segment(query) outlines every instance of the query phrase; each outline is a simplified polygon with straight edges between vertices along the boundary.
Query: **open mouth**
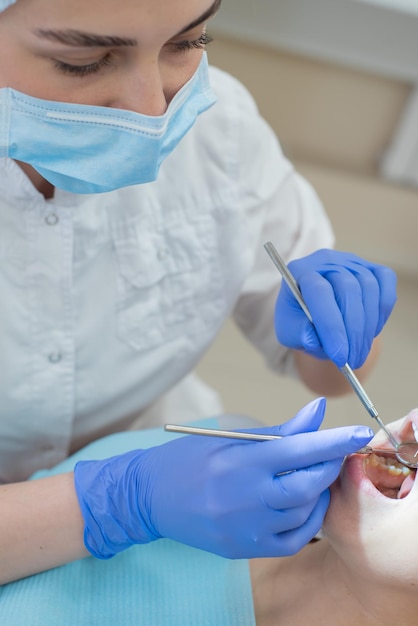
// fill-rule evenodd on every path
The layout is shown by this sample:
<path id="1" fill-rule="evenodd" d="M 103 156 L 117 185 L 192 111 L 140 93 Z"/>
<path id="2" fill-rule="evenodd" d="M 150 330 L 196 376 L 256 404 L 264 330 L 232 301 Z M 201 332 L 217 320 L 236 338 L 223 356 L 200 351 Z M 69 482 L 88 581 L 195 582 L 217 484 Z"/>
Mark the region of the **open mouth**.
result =
<path id="1" fill-rule="evenodd" d="M 368 478 L 379 492 L 385 496 L 394 499 L 401 499 L 407 496 L 411 490 L 415 480 L 416 470 L 406 467 L 397 460 L 392 451 L 382 451 L 372 453 L 366 456 L 364 460 L 364 471 Z"/>

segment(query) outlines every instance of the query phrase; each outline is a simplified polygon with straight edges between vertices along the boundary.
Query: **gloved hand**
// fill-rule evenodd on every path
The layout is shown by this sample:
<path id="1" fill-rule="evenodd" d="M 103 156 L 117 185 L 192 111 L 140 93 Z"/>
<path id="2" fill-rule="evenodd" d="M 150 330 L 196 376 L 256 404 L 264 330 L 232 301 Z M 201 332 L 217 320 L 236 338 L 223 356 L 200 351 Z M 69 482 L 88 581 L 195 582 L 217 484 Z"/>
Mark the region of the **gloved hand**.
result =
<path id="1" fill-rule="evenodd" d="M 355 370 L 363 365 L 370 351 L 374 338 L 380 333 L 390 314 L 396 301 L 396 275 L 390 268 L 369 262 L 353 254 L 323 249 L 303 258 L 290 262 L 288 266 L 297 283 L 314 322 L 314 329 L 283 280 L 276 305 L 275 316 L 275 328 L 277 337 L 280 343 L 290 348 L 301 350 L 320 359 L 330 358 L 339 368 L 347 362 Z"/>
<path id="2" fill-rule="evenodd" d="M 164 537 L 230 558 L 242 558 L 289 555 L 301 549 L 320 529 L 329 501 L 328 486 L 337 478 L 344 456 L 367 444 L 373 435 L 371 430 L 362 426 L 346 427 L 316 432 L 321 422 L 325 411 L 325 399 L 319 399 L 309 404 L 292 420 L 282 426 L 263 428 L 257 432 L 286 435 L 283 439 L 263 442 L 252 442 L 188 435 L 150 449 L 134 451 L 102 461 L 79 462 L 75 468 L 75 485 L 85 525 L 85 546 L 97 558 L 108 558 L 133 544 L 149 542 Z"/>

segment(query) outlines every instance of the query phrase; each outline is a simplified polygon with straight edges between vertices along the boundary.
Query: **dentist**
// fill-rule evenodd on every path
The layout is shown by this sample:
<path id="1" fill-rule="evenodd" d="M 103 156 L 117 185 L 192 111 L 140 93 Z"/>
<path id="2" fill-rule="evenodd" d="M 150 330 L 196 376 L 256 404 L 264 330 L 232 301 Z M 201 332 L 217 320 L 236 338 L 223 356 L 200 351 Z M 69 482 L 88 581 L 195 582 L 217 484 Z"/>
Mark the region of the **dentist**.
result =
<path id="1" fill-rule="evenodd" d="M 0 583 L 17 579 L 91 554 L 103 560 L 130 546 L 166 537 L 231 558 L 286 555 L 300 550 L 319 530 L 329 502 L 328 486 L 336 479 L 343 457 L 367 443 L 373 433 L 363 426 L 317 432 L 326 408 L 324 399 L 311 403 L 287 424 L 265 430 L 287 438 L 259 444 L 185 437 L 145 450 L 137 450 L 105 460 L 80 462 L 72 473 L 29 481 L 36 469 L 52 466 L 89 442 L 138 422 L 145 428 L 172 419 L 170 399 L 181 389 L 190 391 L 193 409 L 179 413 L 195 419 L 213 413 L 213 406 L 194 393 L 192 371 L 230 314 L 276 372 L 297 375 L 319 395 L 347 392 L 347 384 L 334 366 L 347 362 L 364 377 L 375 359 L 377 338 L 396 301 L 396 278 L 390 269 L 333 249 L 333 232 L 316 194 L 285 159 L 271 130 L 260 117 L 252 98 L 235 79 L 208 65 L 205 48 L 212 41 L 206 27 L 221 5 L 218 0 L 0 0 L 0 361 Z M 316 325 L 314 331 L 264 252 L 262 244 L 270 238 L 277 245 L 297 279 Z"/>

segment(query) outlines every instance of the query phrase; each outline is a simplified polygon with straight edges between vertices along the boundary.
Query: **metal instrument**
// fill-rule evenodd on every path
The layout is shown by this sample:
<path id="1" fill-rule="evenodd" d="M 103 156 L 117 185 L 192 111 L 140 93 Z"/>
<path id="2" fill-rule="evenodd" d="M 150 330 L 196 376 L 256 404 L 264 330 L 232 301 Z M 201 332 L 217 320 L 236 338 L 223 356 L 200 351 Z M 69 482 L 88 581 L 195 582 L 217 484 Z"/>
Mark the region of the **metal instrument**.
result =
<path id="1" fill-rule="evenodd" d="M 190 434 L 208 436 L 212 436 L 232 439 L 256 441 L 265 441 L 278 439 L 282 439 L 284 437 L 277 435 L 271 435 L 247 432 L 243 432 L 197 427 L 186 426 L 170 424 L 166 424 L 164 427 L 164 431 L 186 434 Z"/>
<path id="2" fill-rule="evenodd" d="M 395 455 L 399 462 L 409 467 L 418 468 L 418 442 L 399 442 L 385 425 L 380 418 L 378 412 L 351 368 L 347 362 L 346 364 L 339 368 L 342 373 L 351 385 L 354 391 L 371 417 L 375 419 L 381 429 L 384 431 L 395 450 Z M 264 246 L 271 259 L 282 276 L 300 306 L 310 322 L 314 325 L 313 320 L 300 291 L 296 281 L 278 252 L 271 242 L 267 242 Z"/>
<path id="3" fill-rule="evenodd" d="M 272 435 L 261 433 L 244 432 L 216 429 L 169 424 L 165 424 L 164 431 L 192 435 L 208 436 L 246 441 L 265 441 L 282 439 L 285 437 L 278 435 Z M 417 450 L 417 444 L 413 442 L 403 444 L 399 444 L 405 448 L 405 456 L 410 454 L 410 461 L 406 463 L 406 460 L 400 461 L 403 464 L 414 468 L 418 465 L 418 460 L 413 461 Z M 374 448 L 370 446 L 365 446 L 356 452 L 356 454 L 369 454 L 376 453 L 380 455 L 390 455 L 394 453 L 391 450 Z M 415 448 L 415 454 L 413 454 L 413 448 Z M 407 446 L 411 446 L 410 450 Z"/>

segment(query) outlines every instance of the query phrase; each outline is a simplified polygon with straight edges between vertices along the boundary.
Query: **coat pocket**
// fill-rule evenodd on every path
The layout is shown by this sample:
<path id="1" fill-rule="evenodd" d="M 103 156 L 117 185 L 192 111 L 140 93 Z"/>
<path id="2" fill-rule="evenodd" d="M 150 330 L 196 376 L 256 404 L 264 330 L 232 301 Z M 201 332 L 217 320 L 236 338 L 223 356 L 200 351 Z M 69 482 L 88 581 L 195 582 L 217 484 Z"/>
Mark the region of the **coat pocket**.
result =
<path id="1" fill-rule="evenodd" d="M 162 230 L 151 229 L 141 223 L 119 224 L 114 228 L 114 243 L 117 261 L 117 331 L 119 338 L 133 348 L 139 350 L 147 350 L 198 333 L 204 321 L 199 315 L 199 303 L 204 293 L 205 281 L 209 275 L 205 268 L 211 263 L 211 252 L 214 246 L 212 229 L 209 218 L 200 216 L 198 220 L 168 225 Z"/>

